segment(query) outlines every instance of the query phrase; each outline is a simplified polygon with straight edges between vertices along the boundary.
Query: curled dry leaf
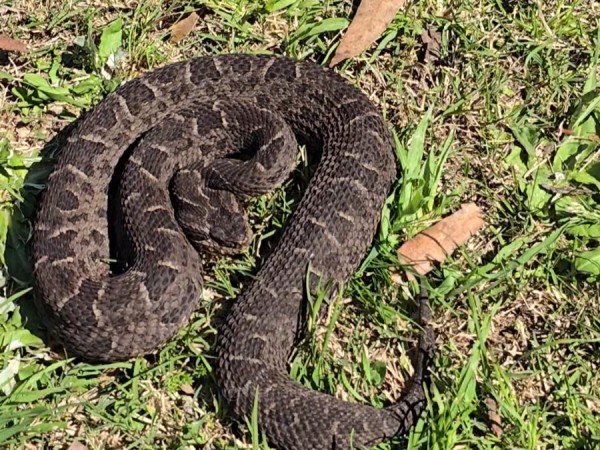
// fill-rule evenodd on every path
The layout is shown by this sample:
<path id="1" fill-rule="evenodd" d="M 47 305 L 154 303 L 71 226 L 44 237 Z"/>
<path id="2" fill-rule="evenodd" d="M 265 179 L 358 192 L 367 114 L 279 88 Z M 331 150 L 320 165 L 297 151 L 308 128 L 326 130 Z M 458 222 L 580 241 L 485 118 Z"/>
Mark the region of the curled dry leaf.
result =
<path id="1" fill-rule="evenodd" d="M 0 34 L 0 50 L 7 51 L 5 52 L 23 53 L 27 51 L 27 46 L 22 42 L 18 40 L 9 37 L 3 34 Z"/>
<path id="2" fill-rule="evenodd" d="M 462 205 L 460 210 L 447 217 L 403 244 L 398 250 L 398 255 L 402 263 L 412 266 L 415 272 L 422 275 L 428 273 L 432 268 L 432 262 L 441 262 L 459 246 L 464 244 L 469 238 L 483 227 L 484 222 L 480 208 L 471 203 Z"/>
<path id="3" fill-rule="evenodd" d="M 88 447 L 80 442 L 74 441 L 76 442 L 71 443 L 69 447 L 68 446 L 68 450 L 89 450 Z"/>
<path id="4" fill-rule="evenodd" d="M 435 27 L 429 26 L 421 33 L 421 39 L 423 46 L 421 57 L 422 61 L 426 63 L 435 63 L 439 61 L 441 57 L 442 35 Z"/>
<path id="5" fill-rule="evenodd" d="M 492 397 L 488 397 L 484 400 L 484 404 L 487 410 L 487 419 L 491 432 L 497 437 L 501 437 L 503 433 L 502 422 L 501 416 L 499 415 L 496 401 Z"/>
<path id="6" fill-rule="evenodd" d="M 330 63 L 331 68 L 343 60 L 357 55 L 367 48 L 382 34 L 393 19 L 398 10 L 405 4 L 407 0 L 362 0 L 359 6 L 355 16 L 341 40 L 339 45 Z"/>
<path id="7" fill-rule="evenodd" d="M 187 395 L 193 395 L 194 393 L 194 389 L 191 385 L 186 383 L 187 384 L 182 384 L 180 387 L 180 391 Z"/>
<path id="8" fill-rule="evenodd" d="M 175 43 L 179 42 L 191 32 L 195 26 L 199 18 L 199 17 L 194 11 L 185 18 L 174 24 L 171 28 L 171 35 L 170 40 Z"/>

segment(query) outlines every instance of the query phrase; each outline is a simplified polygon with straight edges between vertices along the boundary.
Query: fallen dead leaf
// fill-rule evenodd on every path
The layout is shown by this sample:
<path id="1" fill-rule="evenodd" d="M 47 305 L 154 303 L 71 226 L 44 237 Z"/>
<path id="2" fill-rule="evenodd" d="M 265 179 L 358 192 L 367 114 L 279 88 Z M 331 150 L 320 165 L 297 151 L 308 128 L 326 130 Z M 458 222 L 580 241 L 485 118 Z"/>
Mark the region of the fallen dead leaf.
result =
<path id="1" fill-rule="evenodd" d="M 192 12 L 185 18 L 174 24 L 171 28 L 171 35 L 170 40 L 175 43 L 179 42 L 191 32 L 195 26 L 199 18 L 196 12 Z"/>
<path id="2" fill-rule="evenodd" d="M 490 431 L 497 437 L 501 437 L 503 433 L 501 416 L 498 414 L 498 410 L 496 401 L 492 397 L 488 397 L 484 400 L 484 404 L 487 410 L 487 417 L 488 423 L 490 427 Z"/>
<path id="3" fill-rule="evenodd" d="M 423 44 L 422 61 L 426 63 L 434 63 L 440 60 L 441 55 L 442 35 L 437 29 L 429 25 L 421 34 L 421 40 Z"/>
<path id="4" fill-rule="evenodd" d="M 400 8 L 406 4 L 407 0 L 362 0 L 359 6 L 355 16 L 343 37 L 330 63 L 331 68 L 343 60 L 358 55 L 380 36 L 391 22 Z"/>
<path id="5" fill-rule="evenodd" d="M 71 443 L 69 447 L 68 446 L 68 450 L 89 450 L 87 446 L 79 442 L 75 441 L 76 442 Z"/>
<path id="6" fill-rule="evenodd" d="M 422 275 L 431 271 L 433 262 L 441 262 L 459 246 L 465 243 L 469 238 L 483 227 L 484 221 L 479 207 L 472 203 L 462 205 L 460 210 L 443 219 L 428 229 L 422 232 L 403 244 L 398 250 L 399 259 L 405 264 L 412 266 L 417 273 Z M 409 279 L 413 278 L 409 273 Z"/>
<path id="7" fill-rule="evenodd" d="M 187 384 L 182 384 L 180 387 L 181 392 L 182 392 L 187 395 L 193 395 L 194 393 L 194 389 L 191 385 Z"/>
<path id="8" fill-rule="evenodd" d="M 27 50 L 27 46 L 22 42 L 18 40 L 9 37 L 3 34 L 0 34 L 0 50 L 8 52 L 21 53 L 25 53 Z"/>

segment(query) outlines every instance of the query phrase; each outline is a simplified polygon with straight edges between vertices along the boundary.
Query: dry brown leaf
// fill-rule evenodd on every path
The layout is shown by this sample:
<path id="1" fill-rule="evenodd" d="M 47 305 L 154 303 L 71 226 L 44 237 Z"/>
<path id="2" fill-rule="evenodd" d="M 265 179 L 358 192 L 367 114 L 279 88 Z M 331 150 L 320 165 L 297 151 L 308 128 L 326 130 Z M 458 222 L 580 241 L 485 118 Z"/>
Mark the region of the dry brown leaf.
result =
<path id="1" fill-rule="evenodd" d="M 89 450 L 88 447 L 80 442 L 74 441 L 76 442 L 71 443 L 69 447 L 68 446 L 68 450 Z"/>
<path id="2" fill-rule="evenodd" d="M 355 16 L 345 33 L 330 63 L 331 68 L 343 60 L 353 57 L 359 54 L 364 50 L 382 34 L 393 19 L 398 11 L 408 0 L 362 0 L 359 6 Z"/>
<path id="3" fill-rule="evenodd" d="M 18 40 L 9 37 L 3 34 L 0 34 L 0 49 L 7 52 L 24 53 L 27 51 L 27 46 L 22 42 Z"/>
<path id="4" fill-rule="evenodd" d="M 469 238 L 483 227 L 484 222 L 480 208 L 473 203 L 462 205 L 460 210 L 447 217 L 403 244 L 397 251 L 401 262 L 412 266 L 417 273 L 422 275 L 428 273 L 432 268 L 432 262 L 441 262 L 459 246 L 465 243 Z"/>
<path id="5" fill-rule="evenodd" d="M 188 395 L 193 395 L 194 393 L 194 389 L 191 385 L 187 384 L 182 384 L 180 387 L 181 392 Z"/>
<path id="6" fill-rule="evenodd" d="M 439 61 L 441 56 L 442 35 L 435 27 L 429 26 L 421 33 L 421 40 L 423 44 L 422 61 L 428 63 L 435 63 Z"/>
<path id="7" fill-rule="evenodd" d="M 175 43 L 179 42 L 191 32 L 195 26 L 199 18 L 199 17 L 194 11 L 185 18 L 174 24 L 171 28 L 171 35 L 170 40 Z"/>
<path id="8" fill-rule="evenodd" d="M 487 417 L 490 430 L 496 437 L 501 437 L 503 433 L 502 423 L 502 419 L 498 412 L 498 408 L 495 399 L 488 397 L 484 400 L 484 404 L 487 410 Z"/>

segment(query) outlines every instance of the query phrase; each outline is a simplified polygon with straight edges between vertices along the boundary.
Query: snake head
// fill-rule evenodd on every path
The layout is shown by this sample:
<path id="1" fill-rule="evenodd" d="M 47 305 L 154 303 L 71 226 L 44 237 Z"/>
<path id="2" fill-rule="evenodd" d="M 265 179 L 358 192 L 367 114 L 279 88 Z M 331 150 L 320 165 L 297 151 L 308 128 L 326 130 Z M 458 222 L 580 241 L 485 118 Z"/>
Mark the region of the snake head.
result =
<path id="1" fill-rule="evenodd" d="M 205 190 L 201 199 L 208 202 L 201 202 L 199 198 L 194 201 L 179 200 L 179 206 L 176 210 L 176 218 L 188 239 L 196 249 L 213 254 L 222 255 L 233 255 L 243 253 L 249 246 L 252 238 L 252 234 L 245 211 L 240 206 L 234 195 L 225 191 Z"/>
<path id="2" fill-rule="evenodd" d="M 208 239 L 202 242 L 201 247 L 208 252 L 219 254 L 238 254 L 244 252 L 249 246 L 252 238 L 252 234 L 245 213 L 228 210 L 222 210 L 218 218 L 210 224 Z"/>

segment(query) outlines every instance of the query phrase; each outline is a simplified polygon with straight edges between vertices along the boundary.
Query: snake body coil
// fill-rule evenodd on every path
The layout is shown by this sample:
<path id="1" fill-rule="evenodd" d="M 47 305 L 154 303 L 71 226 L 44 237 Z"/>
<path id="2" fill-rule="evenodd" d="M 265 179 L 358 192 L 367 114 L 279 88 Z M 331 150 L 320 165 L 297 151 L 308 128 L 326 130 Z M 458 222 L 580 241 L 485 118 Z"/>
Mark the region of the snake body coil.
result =
<path id="1" fill-rule="evenodd" d="M 294 136 L 308 139 L 322 148 L 318 167 L 279 244 L 248 289 L 237 299 L 218 336 L 218 385 L 238 416 L 249 414 L 258 393 L 260 427 L 273 445 L 285 450 L 364 448 L 408 429 L 424 407 L 423 377 L 432 338 L 428 329 L 422 338 L 413 382 L 398 404 L 382 409 L 344 402 L 331 396 L 307 390 L 288 378 L 287 361 L 301 328 L 305 297 L 305 278 L 308 266 L 322 280 L 344 281 L 351 275 L 374 237 L 381 207 L 396 175 L 391 136 L 382 118 L 366 97 L 335 74 L 312 64 L 268 56 L 222 55 L 173 64 L 126 83 L 84 116 L 60 153 L 41 201 L 34 232 L 35 287 L 47 307 L 53 328 L 69 352 L 93 360 L 119 360 L 156 350 L 188 320 L 199 295 L 200 264 L 198 252 L 182 232 L 183 228 L 197 248 L 227 251 L 248 243 L 247 223 L 236 198 L 266 192 L 281 183 L 289 174 L 295 161 Z M 112 276 L 105 260 L 109 255 L 109 197 L 117 202 L 119 229 L 111 235 L 124 255 L 123 272 Z M 243 148 L 254 148 L 251 159 L 231 158 Z M 122 172 L 121 181 L 112 180 L 117 166 Z"/>

